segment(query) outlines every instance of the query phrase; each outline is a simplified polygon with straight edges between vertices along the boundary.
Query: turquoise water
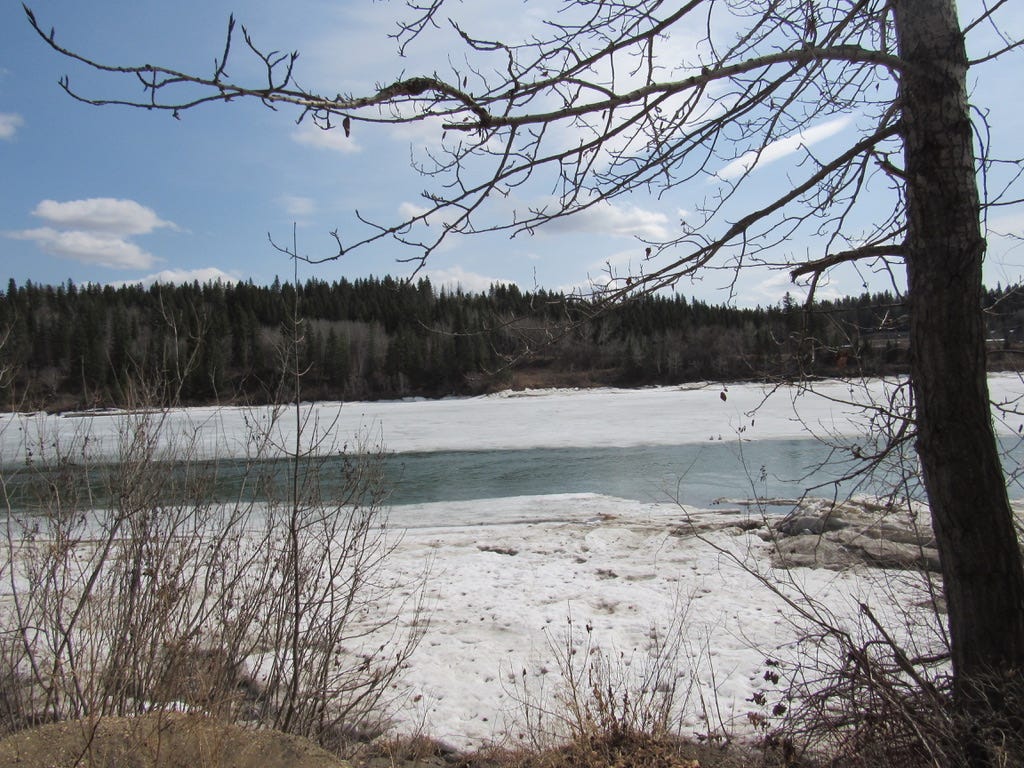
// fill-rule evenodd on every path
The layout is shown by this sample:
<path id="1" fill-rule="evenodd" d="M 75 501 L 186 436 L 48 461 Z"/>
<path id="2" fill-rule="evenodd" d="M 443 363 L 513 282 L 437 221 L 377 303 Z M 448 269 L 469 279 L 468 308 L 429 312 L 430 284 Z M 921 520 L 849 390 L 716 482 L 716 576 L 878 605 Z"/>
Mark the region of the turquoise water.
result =
<path id="1" fill-rule="evenodd" d="M 836 451 L 811 438 L 743 442 L 724 441 L 668 446 L 559 448 L 390 454 L 384 460 L 383 472 L 390 505 L 404 505 L 570 493 L 590 493 L 646 502 L 676 501 L 705 508 L 721 498 L 793 498 L 804 494 L 842 497 L 854 492 L 885 493 L 896 474 L 890 470 L 877 472 L 874 477 L 839 480 L 858 466 L 849 451 Z M 254 466 L 238 460 L 221 460 L 201 468 L 177 469 L 178 477 L 165 485 L 170 496 L 189 486 L 200 475 L 217 478 L 203 492 L 223 501 L 241 498 L 261 499 L 269 492 L 285 497 L 290 479 L 290 465 L 284 461 L 267 461 Z M 14 508 L 33 507 L 57 482 L 56 473 L 10 466 L 4 470 L 6 492 Z M 114 501 L 108 489 L 112 467 L 100 465 L 89 468 L 90 504 L 103 507 Z M 327 457 L 319 470 L 322 494 L 329 499 L 344 477 L 344 457 Z M 1003 439 L 1004 464 L 1009 476 L 1017 473 L 1024 455 L 1019 439 Z M 1010 497 L 1024 498 L 1024 488 L 1017 479 L 1010 479 Z"/>
<path id="2" fill-rule="evenodd" d="M 710 441 L 706 443 L 663 446 L 567 448 L 409 453 L 388 455 L 385 464 L 385 484 L 389 489 L 389 503 L 397 505 L 570 493 L 591 493 L 645 502 L 677 501 L 704 508 L 723 498 L 794 498 L 805 494 L 844 497 L 854 492 L 886 494 L 898 475 L 890 465 L 869 476 L 842 480 L 860 465 L 848 451 L 838 451 L 811 438 L 752 441 Z M 1019 440 L 1009 438 L 1003 441 L 1006 470 L 1014 474 L 1024 456 Z M 1016 480 L 1011 483 L 1011 496 L 1024 498 L 1024 490 Z M 323 476 L 331 477 L 328 466 Z"/>
<path id="3" fill-rule="evenodd" d="M 840 475 L 839 467 L 816 467 L 829 459 L 830 451 L 815 440 L 797 440 L 772 440 L 743 443 L 719 441 L 675 446 L 540 449 L 399 454 L 389 458 L 386 469 L 392 504 L 415 504 L 433 502 L 568 493 L 593 493 L 646 502 L 673 500 L 703 507 L 722 497 L 783 496 L 799 495 L 809 485 L 833 480 Z"/>

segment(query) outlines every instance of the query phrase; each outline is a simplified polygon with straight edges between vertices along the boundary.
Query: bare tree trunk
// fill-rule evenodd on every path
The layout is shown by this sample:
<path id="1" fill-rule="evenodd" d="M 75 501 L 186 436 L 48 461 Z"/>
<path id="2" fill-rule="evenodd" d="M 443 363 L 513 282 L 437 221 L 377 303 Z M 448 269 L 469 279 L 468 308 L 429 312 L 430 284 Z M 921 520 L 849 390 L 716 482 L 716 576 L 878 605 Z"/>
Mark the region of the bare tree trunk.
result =
<path id="1" fill-rule="evenodd" d="M 900 93 L 903 127 L 908 214 L 907 263 L 911 321 L 910 331 L 912 376 L 917 408 L 917 445 L 941 560 L 948 611 L 956 692 L 965 707 L 987 706 L 1001 710 L 1000 693 L 1011 676 L 1024 670 L 1024 572 L 990 414 L 985 362 L 985 334 L 982 313 L 982 265 L 985 247 L 979 224 L 980 210 L 966 87 L 967 61 L 953 0 L 895 0 L 894 7 L 901 57 L 907 62 Z"/>

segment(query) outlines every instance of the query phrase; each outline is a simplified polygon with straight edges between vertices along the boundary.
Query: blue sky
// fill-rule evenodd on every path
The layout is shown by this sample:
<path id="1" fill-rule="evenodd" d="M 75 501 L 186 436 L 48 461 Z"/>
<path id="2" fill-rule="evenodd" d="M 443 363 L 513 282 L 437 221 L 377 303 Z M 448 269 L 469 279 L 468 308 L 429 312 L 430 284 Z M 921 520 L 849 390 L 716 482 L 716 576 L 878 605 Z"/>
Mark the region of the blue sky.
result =
<path id="1" fill-rule="evenodd" d="M 418 206 L 426 181 L 409 168 L 409 155 L 439 141 L 437 126 L 402 127 L 357 125 L 351 138 L 295 124 L 295 114 L 270 111 L 253 102 L 205 106 L 172 120 L 169 114 L 78 104 L 61 92 L 56 81 L 66 73 L 81 91 L 105 96 L 122 87 L 58 56 L 34 35 L 17 2 L 0 6 L 0 253 L 7 277 L 43 283 L 147 281 L 155 277 L 205 280 L 219 275 L 265 283 L 291 274 L 291 265 L 268 243 L 268 235 L 289 244 L 295 222 L 300 252 L 315 257 L 333 252 L 330 230 L 353 231 L 352 212 L 392 221 Z M 112 0 L 41 0 L 32 4 L 42 26 L 55 26 L 58 41 L 89 56 L 117 63 L 155 63 L 205 73 L 220 54 L 227 17 L 233 11 L 263 47 L 301 50 L 299 82 L 329 92 L 371 92 L 375 84 L 441 68 L 457 41 L 442 33 L 424 41 L 402 60 L 388 36 L 404 7 L 400 2 L 305 0 L 228 4 L 217 0 L 125 3 Z M 706 180 L 661 199 L 637 195 L 530 237 L 484 236 L 457 239 L 432 257 L 426 270 L 433 280 L 481 290 L 491 281 L 515 282 L 525 288 L 573 289 L 600 275 L 604 263 L 632 264 L 644 251 L 636 236 L 668 237 L 708 191 Z M 972 74 L 972 100 L 989 112 L 995 148 L 1004 157 L 1024 155 L 1023 56 L 1014 55 L 1004 64 L 989 64 Z M 803 144 L 827 155 L 850 144 L 857 115 L 821 121 L 776 147 L 751 179 L 748 201 L 785 183 Z M 1024 232 L 1024 208 L 1001 209 L 991 222 L 987 282 L 1016 282 L 1024 271 L 1024 255 L 1013 236 Z M 395 260 L 410 255 L 395 244 L 380 243 L 336 262 L 301 269 L 301 276 L 328 278 L 409 273 L 410 267 Z M 548 2 L 456 5 L 478 29 L 512 35 L 540 22 Z M 732 300 L 745 305 L 775 303 L 791 286 L 787 274 L 752 271 L 738 281 Z M 823 291 L 832 295 L 888 286 L 885 277 L 847 270 L 835 274 Z M 731 274 L 711 272 L 702 282 L 680 284 L 681 293 L 725 302 Z M 779 259 L 810 252 L 808 242 L 790 242 L 779 245 Z M 994 43 L 992 30 L 980 29 L 971 42 L 975 53 Z M 229 70 L 237 79 L 255 71 L 241 56 Z M 1024 31 L 1024 21 L 1011 10 L 1002 21 Z"/>

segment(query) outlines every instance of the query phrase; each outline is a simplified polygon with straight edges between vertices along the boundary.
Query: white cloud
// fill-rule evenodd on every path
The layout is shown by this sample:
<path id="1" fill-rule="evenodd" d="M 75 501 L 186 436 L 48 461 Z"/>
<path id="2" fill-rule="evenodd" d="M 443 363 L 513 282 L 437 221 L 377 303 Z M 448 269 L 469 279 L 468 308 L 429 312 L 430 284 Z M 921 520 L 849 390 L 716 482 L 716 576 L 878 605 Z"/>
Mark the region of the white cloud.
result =
<path id="1" fill-rule="evenodd" d="M 284 204 L 287 215 L 297 218 L 305 218 L 311 216 L 316 213 L 317 209 L 316 201 L 311 198 L 302 196 L 283 196 L 280 201 Z"/>
<path id="2" fill-rule="evenodd" d="M 666 240 L 672 237 L 673 232 L 669 216 L 661 212 L 642 208 L 636 205 L 619 205 L 611 203 L 600 203 L 589 208 L 564 218 L 556 219 L 545 225 L 541 231 L 552 233 L 578 233 L 604 235 L 620 237 L 640 237 L 652 240 Z"/>
<path id="3" fill-rule="evenodd" d="M 347 154 L 361 152 L 362 148 L 350 137 L 346 136 L 339 126 L 328 130 L 323 130 L 310 123 L 305 123 L 291 134 L 292 139 L 298 143 L 316 148 L 329 150 Z"/>
<path id="4" fill-rule="evenodd" d="M 418 149 L 428 148 L 437 149 L 443 146 L 444 127 L 442 118 L 431 117 L 413 122 L 396 124 L 389 127 L 389 134 L 392 139 L 409 144 Z"/>
<path id="5" fill-rule="evenodd" d="M 160 260 L 131 241 L 132 236 L 148 234 L 159 228 L 178 229 L 173 223 L 163 220 L 151 209 L 131 200 L 108 198 L 91 198 L 62 202 L 47 199 L 40 202 L 33 211 L 34 215 L 53 225 L 7 233 L 7 237 L 35 242 L 43 251 L 59 257 L 71 259 L 87 264 L 118 269 L 150 269 Z"/>
<path id="6" fill-rule="evenodd" d="M 408 221 L 421 216 L 426 216 L 419 224 L 440 227 L 454 223 L 463 212 L 457 208 L 453 207 L 430 213 L 430 208 L 411 202 L 406 201 L 401 203 L 398 208 L 398 213 L 401 218 Z"/>
<path id="7" fill-rule="evenodd" d="M 424 270 L 423 275 L 429 278 L 436 289 L 442 286 L 450 288 L 461 287 L 464 292 L 486 292 L 492 284 L 498 283 L 505 284 L 512 284 L 516 281 L 482 275 L 464 270 L 460 265 L 448 268 Z"/>
<path id="8" fill-rule="evenodd" d="M 423 206 L 407 201 L 400 203 L 398 211 L 400 216 L 404 219 L 411 219 L 426 214 L 429 209 Z"/>
<path id="9" fill-rule="evenodd" d="M 798 305 L 806 302 L 809 288 L 809 284 L 805 281 L 794 282 L 788 271 L 774 271 L 767 277 L 759 281 L 749 293 L 749 298 L 763 300 L 769 305 L 775 305 L 782 301 L 787 292 Z M 827 275 L 817 284 L 814 295 L 816 300 L 837 300 L 845 296 Z"/>
<path id="10" fill-rule="evenodd" d="M 765 300 L 768 305 L 774 305 L 779 303 L 788 292 L 796 302 L 803 302 L 806 297 L 806 285 L 794 282 L 788 272 L 773 271 L 757 282 L 749 292 L 751 300 L 756 297 L 759 301 Z"/>
<path id="11" fill-rule="evenodd" d="M 122 237 L 147 234 L 158 228 L 165 227 L 175 228 L 174 224 L 161 220 L 153 210 L 132 200 L 108 198 L 92 198 L 63 202 L 43 200 L 34 209 L 33 214 L 60 228 L 110 234 Z"/>
<path id="12" fill-rule="evenodd" d="M 56 256 L 72 259 L 83 263 L 112 268 L 149 269 L 157 263 L 156 257 L 140 248 L 135 244 L 121 237 L 105 233 L 76 230 L 62 231 L 47 227 L 11 233 L 7 236 L 17 239 L 34 241 L 43 250 Z"/>
<path id="13" fill-rule="evenodd" d="M 717 178 L 726 180 L 738 177 L 755 166 L 762 167 L 794 153 L 803 147 L 809 147 L 842 131 L 853 119 L 848 116 L 843 116 L 800 131 L 792 136 L 772 142 L 760 152 L 750 151 L 729 163 L 716 173 Z"/>
<path id="14" fill-rule="evenodd" d="M 140 284 L 148 287 L 156 283 L 165 284 L 182 284 L 197 281 L 202 284 L 209 282 L 215 282 L 232 283 L 239 282 L 240 278 L 215 267 L 188 270 L 178 269 L 163 270 L 134 280 L 119 281 L 110 284 L 115 287 Z"/>
<path id="15" fill-rule="evenodd" d="M 0 140 L 9 140 L 13 138 L 17 130 L 24 124 L 24 120 L 19 114 L 11 113 L 0 113 Z"/>

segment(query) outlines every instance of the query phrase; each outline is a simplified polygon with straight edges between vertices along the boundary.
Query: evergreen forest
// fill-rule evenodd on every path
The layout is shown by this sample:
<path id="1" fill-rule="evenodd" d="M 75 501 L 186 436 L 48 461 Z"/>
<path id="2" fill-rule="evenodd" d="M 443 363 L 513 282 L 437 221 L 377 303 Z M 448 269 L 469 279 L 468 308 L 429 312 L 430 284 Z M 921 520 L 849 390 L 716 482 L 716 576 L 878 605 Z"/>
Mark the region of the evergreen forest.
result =
<path id="1" fill-rule="evenodd" d="M 907 370 L 906 312 L 900 298 L 885 292 L 802 306 L 788 296 L 778 305 L 751 309 L 712 305 L 678 295 L 650 295 L 601 309 L 577 297 L 501 284 L 482 294 L 436 288 L 426 279 L 409 282 L 386 277 L 328 282 L 314 279 L 298 284 L 206 283 L 111 286 L 10 284 L 0 298 L 0 408 L 7 410 L 115 407 L 138 403 L 142 393 L 165 404 L 260 403 L 294 398 L 295 370 L 300 371 L 302 400 L 346 400 L 479 394 L 509 388 L 560 386 L 647 386 L 706 380 L 789 380 L 800 377 L 900 374 Z M 1005 370 L 1021 367 L 1024 291 L 999 287 L 985 292 L 989 368 Z"/>

